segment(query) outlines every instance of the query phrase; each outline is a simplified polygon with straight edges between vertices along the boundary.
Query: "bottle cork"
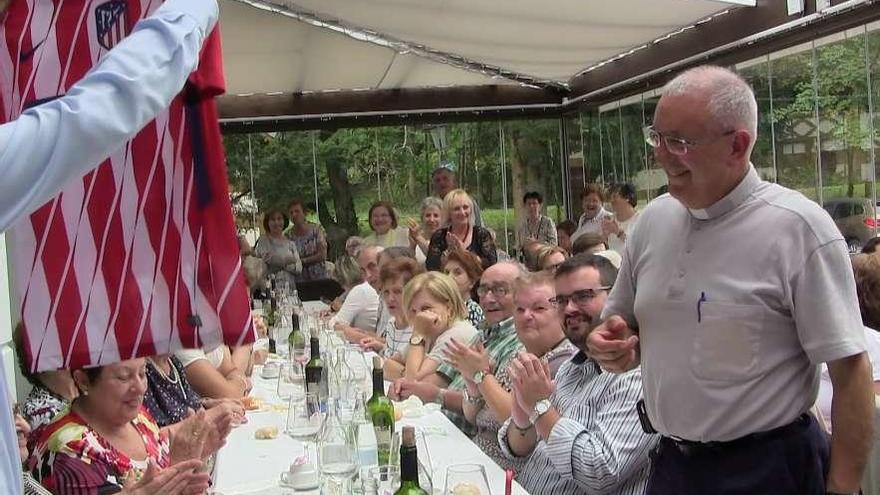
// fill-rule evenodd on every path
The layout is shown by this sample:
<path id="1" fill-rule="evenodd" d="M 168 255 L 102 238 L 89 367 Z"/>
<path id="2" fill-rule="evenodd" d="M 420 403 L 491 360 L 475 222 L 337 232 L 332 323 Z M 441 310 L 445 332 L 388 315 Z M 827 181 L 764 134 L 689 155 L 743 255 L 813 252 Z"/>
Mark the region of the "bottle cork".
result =
<path id="1" fill-rule="evenodd" d="M 402 441 L 401 445 L 407 447 L 415 447 L 416 444 L 415 439 L 415 432 L 414 427 L 410 426 L 404 426 L 402 430 Z"/>

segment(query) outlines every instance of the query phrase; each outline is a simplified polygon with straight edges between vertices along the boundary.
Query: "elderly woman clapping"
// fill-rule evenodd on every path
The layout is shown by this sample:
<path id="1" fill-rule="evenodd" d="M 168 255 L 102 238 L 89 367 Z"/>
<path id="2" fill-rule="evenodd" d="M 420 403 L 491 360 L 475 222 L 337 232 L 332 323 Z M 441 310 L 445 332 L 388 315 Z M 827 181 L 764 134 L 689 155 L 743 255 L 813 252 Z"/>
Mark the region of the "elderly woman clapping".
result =
<path id="1" fill-rule="evenodd" d="M 479 433 L 473 440 L 491 457 L 502 466 L 509 465 L 512 461 L 503 454 L 498 446 L 497 431 L 510 414 L 513 399 L 511 393 L 511 380 L 507 366 L 489 366 L 489 356 L 481 346 L 469 346 L 453 342 L 447 354 L 450 362 L 465 379 L 466 391 L 463 408 L 467 421 L 477 425 Z M 576 350 L 564 335 L 559 314 L 551 300 L 556 296 L 552 275 L 546 272 L 537 272 L 520 277 L 514 284 L 514 319 L 517 336 L 528 353 L 538 356 L 540 360 L 548 364 L 553 377 L 561 364 L 571 357 Z M 519 471 L 525 461 L 524 457 L 522 463 L 512 466 Z M 482 372 L 477 384 L 474 380 L 478 372 Z M 484 372 L 494 368 L 494 374 Z"/>

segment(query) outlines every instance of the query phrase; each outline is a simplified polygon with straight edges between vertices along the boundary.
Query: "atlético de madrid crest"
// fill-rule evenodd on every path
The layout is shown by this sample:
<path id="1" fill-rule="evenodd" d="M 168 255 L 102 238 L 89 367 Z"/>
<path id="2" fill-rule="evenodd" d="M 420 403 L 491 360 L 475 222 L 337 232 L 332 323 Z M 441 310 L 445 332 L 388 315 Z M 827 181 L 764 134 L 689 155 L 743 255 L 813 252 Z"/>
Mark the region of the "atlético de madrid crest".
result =
<path id="1" fill-rule="evenodd" d="M 96 30 L 97 38 L 100 45 L 105 49 L 110 50 L 126 36 L 126 13 L 127 5 L 126 0 L 110 0 L 97 6 L 95 10 Z"/>

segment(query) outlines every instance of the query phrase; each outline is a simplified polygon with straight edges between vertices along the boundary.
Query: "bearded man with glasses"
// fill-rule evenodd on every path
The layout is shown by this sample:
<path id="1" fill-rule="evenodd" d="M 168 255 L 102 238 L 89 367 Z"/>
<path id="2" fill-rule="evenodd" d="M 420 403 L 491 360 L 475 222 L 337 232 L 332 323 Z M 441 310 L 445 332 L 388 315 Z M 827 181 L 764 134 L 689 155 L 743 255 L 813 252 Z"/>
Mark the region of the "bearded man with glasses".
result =
<path id="1" fill-rule="evenodd" d="M 647 491 L 648 495 L 748 494 L 753 495 L 811 495 L 857 493 L 871 444 L 873 424 L 873 400 L 869 362 L 846 243 L 827 212 L 802 194 L 762 180 L 749 160 L 757 137 L 757 104 L 750 86 L 736 74 L 721 67 L 703 66 L 686 71 L 667 84 L 645 136 L 669 181 L 669 192 L 646 206 L 626 243 L 620 273 L 602 314 L 603 322 L 587 336 L 590 355 L 607 371 L 624 372 L 642 365 L 645 429 L 661 434 Z M 816 400 L 822 362 L 827 362 L 834 391 L 832 409 L 833 436 L 831 447 L 809 411 Z"/>

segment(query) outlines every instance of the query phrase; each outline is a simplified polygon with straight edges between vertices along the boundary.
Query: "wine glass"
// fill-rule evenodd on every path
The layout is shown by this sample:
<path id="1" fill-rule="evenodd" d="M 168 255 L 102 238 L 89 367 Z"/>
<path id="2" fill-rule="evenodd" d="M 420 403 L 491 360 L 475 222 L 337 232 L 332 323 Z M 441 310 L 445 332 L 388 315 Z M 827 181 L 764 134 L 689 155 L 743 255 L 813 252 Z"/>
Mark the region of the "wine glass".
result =
<path id="1" fill-rule="evenodd" d="M 369 475 L 363 481 L 363 489 L 365 495 L 393 495 L 396 490 L 400 487 L 400 470 L 399 466 L 389 465 L 383 466 L 375 466 L 369 469 Z"/>
<path id="2" fill-rule="evenodd" d="M 304 374 L 304 368 L 310 359 L 310 348 L 308 339 L 304 339 L 301 341 L 297 341 L 289 350 L 292 360 L 299 364 L 301 370 Z"/>
<path id="3" fill-rule="evenodd" d="M 452 465 L 447 468 L 446 482 L 444 495 L 490 495 L 488 482 L 484 466 L 477 464 L 457 464 Z"/>
<path id="4" fill-rule="evenodd" d="M 314 441 L 320 429 L 323 418 L 320 409 L 318 397 L 317 393 L 305 393 L 301 395 L 292 395 L 290 398 L 285 433 L 291 437 L 305 441 L 308 440 Z"/>
<path id="5" fill-rule="evenodd" d="M 280 363 L 280 367 L 277 385 L 277 394 L 280 399 L 288 399 L 295 395 L 301 395 L 304 382 L 304 372 L 302 368 L 296 364 L 288 361 L 284 361 Z"/>

